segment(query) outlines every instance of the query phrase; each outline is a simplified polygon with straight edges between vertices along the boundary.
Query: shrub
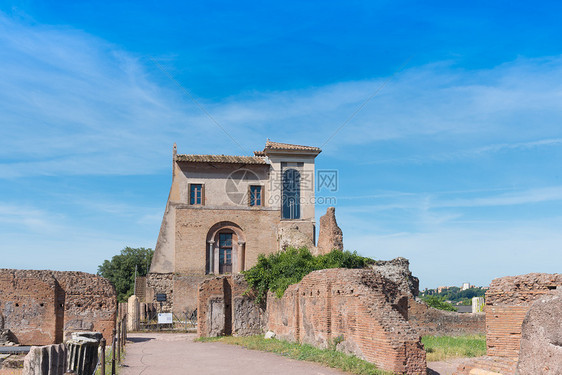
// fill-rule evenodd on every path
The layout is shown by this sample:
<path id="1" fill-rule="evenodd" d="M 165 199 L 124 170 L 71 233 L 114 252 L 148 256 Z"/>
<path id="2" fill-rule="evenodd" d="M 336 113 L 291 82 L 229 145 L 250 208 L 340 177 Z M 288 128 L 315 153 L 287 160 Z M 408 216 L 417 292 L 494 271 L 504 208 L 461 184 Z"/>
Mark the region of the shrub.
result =
<path id="1" fill-rule="evenodd" d="M 433 296 L 422 297 L 422 300 L 431 307 L 442 310 L 451 311 L 457 311 L 457 308 L 456 308 L 449 303 L 445 302 L 445 301 L 444 297 L 435 296 L 431 295 Z"/>
<path id="2" fill-rule="evenodd" d="M 333 268 L 364 268 L 376 262 L 372 259 L 360 256 L 355 252 L 334 250 L 326 255 L 313 256 L 307 248 L 296 249 L 291 247 L 285 251 L 280 252 L 266 256 L 260 254 L 257 264 L 249 270 L 243 272 L 244 276 L 250 287 L 255 290 L 257 295 L 256 302 L 259 303 L 263 302 L 269 289 L 273 292 L 280 298 L 289 285 L 300 282 L 304 276 L 313 271 L 322 269 Z"/>

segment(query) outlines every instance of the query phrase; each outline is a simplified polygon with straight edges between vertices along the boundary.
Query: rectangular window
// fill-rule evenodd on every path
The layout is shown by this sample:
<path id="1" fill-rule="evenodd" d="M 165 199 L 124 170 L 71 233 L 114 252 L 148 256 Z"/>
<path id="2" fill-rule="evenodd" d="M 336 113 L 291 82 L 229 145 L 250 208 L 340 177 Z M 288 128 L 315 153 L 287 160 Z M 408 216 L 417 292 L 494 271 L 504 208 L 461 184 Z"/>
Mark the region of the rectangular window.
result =
<path id="1" fill-rule="evenodd" d="M 262 206 L 263 204 L 262 191 L 262 186 L 250 186 L 250 198 L 249 200 L 250 206 Z"/>
<path id="2" fill-rule="evenodd" d="M 192 205 L 202 205 L 203 203 L 203 185 L 201 184 L 190 184 L 190 191 L 189 204 Z"/>

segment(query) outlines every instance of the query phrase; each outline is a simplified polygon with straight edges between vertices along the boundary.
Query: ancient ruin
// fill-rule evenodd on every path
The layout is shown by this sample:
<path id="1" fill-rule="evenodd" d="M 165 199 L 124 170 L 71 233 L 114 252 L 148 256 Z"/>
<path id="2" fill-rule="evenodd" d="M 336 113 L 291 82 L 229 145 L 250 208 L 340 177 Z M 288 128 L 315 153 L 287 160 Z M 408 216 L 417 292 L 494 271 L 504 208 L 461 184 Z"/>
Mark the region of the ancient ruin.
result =
<path id="1" fill-rule="evenodd" d="M 459 366 L 456 375 L 469 375 L 471 370 L 481 370 L 490 371 L 504 375 L 515 375 L 521 349 L 528 347 L 522 344 L 522 326 L 534 302 L 551 295 L 556 292 L 556 288 L 562 286 L 562 274 L 529 273 L 525 275 L 504 277 L 493 280 L 486 294 L 486 300 L 485 304 L 487 356 L 469 361 Z"/>
<path id="2" fill-rule="evenodd" d="M 266 323 L 265 308 L 255 303 L 255 299 L 252 294 L 247 293 L 248 285 L 242 275 L 235 275 L 231 276 L 221 276 L 206 280 L 200 284 L 198 295 L 198 322 L 197 329 L 199 337 L 214 337 L 223 335 L 244 336 L 263 333 Z"/>
<path id="3" fill-rule="evenodd" d="M 255 304 L 251 296 L 244 294 L 248 286 L 241 276 L 219 277 L 204 281 L 199 288 L 198 335 L 203 336 L 216 336 L 225 334 L 242 335 L 262 333 L 266 330 L 272 331 L 280 339 L 310 344 L 323 348 L 334 346 L 338 350 L 355 355 L 374 363 L 380 368 L 402 374 L 426 374 L 425 353 L 418 334 L 407 322 L 409 289 L 404 289 L 404 284 L 396 283 L 372 269 L 328 269 L 310 273 L 300 283 L 289 286 L 281 299 L 269 292 L 266 309 Z"/>
<path id="4" fill-rule="evenodd" d="M 328 207 L 326 214 L 320 217 L 319 236 L 316 254 L 325 254 L 331 252 L 333 249 L 342 251 L 344 250 L 343 243 L 343 233 L 341 229 L 337 224 L 335 213 L 335 207 Z"/>
<path id="5" fill-rule="evenodd" d="M 95 331 L 102 332 L 105 337 L 110 338 L 115 324 L 116 302 L 116 295 L 114 287 L 105 278 L 81 272 L 68 272 L 0 269 L 0 289 L 2 293 L 0 297 L 0 320 L 3 324 L 0 329 L 10 329 L 18 343 L 28 345 L 39 345 L 58 344 L 69 338 L 72 332 L 79 331 Z"/>
<path id="6" fill-rule="evenodd" d="M 520 351 L 517 368 L 518 374 L 523 375 L 543 374 L 548 375 L 562 374 L 562 325 L 559 318 L 562 317 L 562 287 L 557 292 L 540 298 L 532 304 L 523 322 L 522 327 Z"/>

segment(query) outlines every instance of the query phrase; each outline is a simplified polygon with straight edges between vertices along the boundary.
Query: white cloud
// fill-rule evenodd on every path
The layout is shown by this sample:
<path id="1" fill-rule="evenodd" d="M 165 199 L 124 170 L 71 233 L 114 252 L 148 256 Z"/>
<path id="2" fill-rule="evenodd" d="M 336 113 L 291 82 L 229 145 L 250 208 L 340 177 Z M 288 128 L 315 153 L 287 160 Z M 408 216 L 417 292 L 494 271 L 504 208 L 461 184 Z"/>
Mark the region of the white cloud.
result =
<path id="1" fill-rule="evenodd" d="M 0 85 L 0 176 L 5 178 L 30 175 L 91 174 L 139 174 L 152 173 L 166 169 L 172 143 L 177 141 L 180 152 L 191 153 L 220 149 L 225 153 L 240 153 L 240 149 L 147 58 L 132 55 L 109 43 L 77 30 L 17 21 L 0 13 L 0 70 L 4 73 Z M 412 160 L 462 158 L 516 148 L 559 146 L 561 137 L 559 104 L 562 94 L 562 58 L 555 57 L 540 59 L 520 59 L 487 70 L 467 71 L 456 69 L 451 61 L 406 69 L 391 80 L 325 147 L 326 153 L 346 159 L 352 154 L 338 151 L 357 145 L 374 145 L 378 142 L 398 140 L 416 143 L 422 153 L 412 156 L 403 147 L 399 159 Z M 275 140 L 318 145 L 322 145 L 387 78 L 347 82 L 290 91 L 245 93 L 214 102 L 200 98 L 200 102 L 247 153 L 262 146 L 267 137 Z M 395 161 L 395 155 L 377 160 Z"/>

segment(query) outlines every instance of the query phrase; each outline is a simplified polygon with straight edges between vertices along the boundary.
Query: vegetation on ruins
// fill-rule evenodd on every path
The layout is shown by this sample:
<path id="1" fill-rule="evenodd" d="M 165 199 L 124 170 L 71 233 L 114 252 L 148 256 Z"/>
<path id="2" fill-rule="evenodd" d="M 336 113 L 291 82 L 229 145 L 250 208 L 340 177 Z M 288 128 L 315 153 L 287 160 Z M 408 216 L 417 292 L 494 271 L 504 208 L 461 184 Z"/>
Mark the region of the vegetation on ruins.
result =
<path id="1" fill-rule="evenodd" d="M 428 362 L 437 361 L 442 361 L 450 358 L 461 357 L 476 357 L 486 355 L 486 340 L 485 335 L 465 335 L 463 336 L 422 336 L 422 342 L 426 350 Z"/>
<path id="2" fill-rule="evenodd" d="M 117 298 L 119 302 L 126 302 L 129 297 L 133 294 L 134 290 L 135 271 L 137 276 L 145 276 L 148 272 L 154 252 L 151 248 L 137 248 L 125 247 L 119 255 L 115 255 L 111 260 L 105 260 L 102 265 L 98 266 L 98 270 L 97 274 L 109 280 L 115 286 L 117 294 Z"/>
<path id="3" fill-rule="evenodd" d="M 348 373 L 364 375 L 390 375 L 391 373 L 378 369 L 371 363 L 354 356 L 343 353 L 335 350 L 333 346 L 329 349 L 320 349 L 308 344 L 300 344 L 274 339 L 266 339 L 261 335 L 243 337 L 239 336 L 205 337 L 196 340 L 200 342 L 220 342 L 233 345 L 238 345 L 253 350 L 257 350 L 275 353 L 292 359 L 301 360 L 319 363 L 328 367 L 340 369 Z"/>
<path id="4" fill-rule="evenodd" d="M 444 297 L 434 296 L 435 295 L 431 295 L 429 296 L 421 297 L 422 300 L 429 306 L 438 309 L 448 311 L 457 311 L 457 308 L 455 307 L 451 304 L 447 302 L 446 302 Z"/>
<path id="5" fill-rule="evenodd" d="M 290 248 L 284 251 L 268 255 L 259 255 L 257 264 L 249 270 L 243 272 L 246 280 L 251 288 L 256 291 L 256 302 L 259 303 L 263 302 L 269 289 L 273 292 L 280 298 L 289 285 L 297 283 L 301 281 L 303 277 L 313 271 L 331 268 L 365 268 L 370 264 L 374 264 L 375 260 L 365 257 L 360 256 L 355 252 L 334 250 L 327 254 L 315 256 L 306 248 L 294 249 L 296 248 Z"/>

